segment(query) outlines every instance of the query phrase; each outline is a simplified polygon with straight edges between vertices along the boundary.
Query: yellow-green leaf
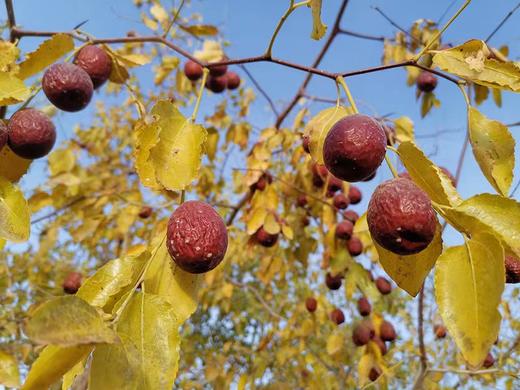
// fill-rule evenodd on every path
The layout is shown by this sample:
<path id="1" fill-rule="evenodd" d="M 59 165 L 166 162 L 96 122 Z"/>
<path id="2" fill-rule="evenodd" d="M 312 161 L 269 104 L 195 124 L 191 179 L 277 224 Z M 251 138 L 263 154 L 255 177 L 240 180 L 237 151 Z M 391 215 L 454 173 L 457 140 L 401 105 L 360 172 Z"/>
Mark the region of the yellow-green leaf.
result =
<path id="1" fill-rule="evenodd" d="M 444 323 L 466 361 L 473 367 L 478 367 L 483 361 L 498 335 L 501 318 L 498 308 L 505 283 L 504 251 L 499 241 L 492 235 L 486 233 L 475 235 L 462 246 L 451 247 L 440 256 L 437 262 L 435 274 L 435 292 L 437 304 Z"/>
<path id="2" fill-rule="evenodd" d="M 30 94 L 30 89 L 26 87 L 22 80 L 15 76 L 9 73 L 5 72 L 0 72 L 0 105 L 9 105 L 19 103 L 29 98 Z"/>
<path id="3" fill-rule="evenodd" d="M 114 331 L 108 327 L 96 309 L 80 298 L 75 296 L 67 296 L 54 298 L 40 305 L 33 313 L 25 329 L 27 336 L 36 343 L 56 345 L 64 347 L 87 344 L 100 343 L 113 343 L 118 341 L 117 337 Z"/>
<path id="4" fill-rule="evenodd" d="M 22 176 L 26 173 L 28 169 L 31 164 L 32 160 L 23 159 L 12 152 L 10 148 L 6 145 L 0 152 L 0 175 L 12 182 L 18 182 Z"/>
<path id="5" fill-rule="evenodd" d="M 520 69 L 519 65 L 513 62 L 502 62 L 490 57 L 491 53 L 485 42 L 478 40 L 471 40 L 461 45 L 448 50 L 436 51 L 433 57 L 433 64 L 443 70 L 474 82 L 481 85 L 491 87 L 507 89 L 516 92 L 520 92 Z"/>
<path id="6" fill-rule="evenodd" d="M 26 241 L 29 237 L 30 233 L 30 214 L 28 204 L 19 188 L 6 179 L 0 176 L 0 237 L 11 241 L 20 242 Z"/>
<path id="7" fill-rule="evenodd" d="M 415 138 L 414 133 L 414 123 L 409 117 L 403 116 L 394 120 L 396 138 L 399 142 L 414 141 Z"/>
<path id="8" fill-rule="evenodd" d="M 18 367 L 18 363 L 15 357 L 0 350 L 0 384 L 1 384 L 7 387 L 20 387 L 20 379 Z"/>
<path id="9" fill-rule="evenodd" d="M 56 34 L 42 43 L 36 50 L 28 54 L 23 62 L 20 63 L 20 67 L 18 73 L 18 77 L 23 80 L 36 74 L 57 61 L 63 56 L 74 49 L 74 42 L 72 36 L 65 34 Z"/>
<path id="10" fill-rule="evenodd" d="M 444 172 L 425 156 L 425 154 L 412 142 L 404 142 L 399 145 L 398 150 L 400 158 L 403 164 L 413 180 L 422 190 L 426 192 L 432 201 L 441 205 L 452 206 L 459 204 L 462 200 L 454 187 L 450 179 Z"/>
<path id="11" fill-rule="evenodd" d="M 483 173 L 493 187 L 501 194 L 505 196 L 508 194 L 513 178 L 513 174 L 515 162 L 515 141 L 507 127 L 503 124 L 497 121 L 488 119 L 476 109 L 471 107 L 469 111 L 469 121 L 470 139 L 474 155 Z"/>
<path id="12" fill-rule="evenodd" d="M 89 354 L 94 347 L 90 345 L 83 345 L 65 348 L 50 345 L 44 348 L 38 357 L 32 365 L 26 380 L 21 389 L 24 390 L 38 390 L 47 389 L 56 382 L 66 373 Z"/>
<path id="13" fill-rule="evenodd" d="M 309 6 L 311 10 L 313 22 L 313 26 L 311 36 L 312 39 L 318 40 L 322 38 L 326 33 L 327 29 L 327 25 L 323 24 L 321 17 L 322 4 L 322 0 L 311 0 Z"/>
<path id="14" fill-rule="evenodd" d="M 305 135 L 309 140 L 310 153 L 313 159 L 323 165 L 323 145 L 328 132 L 335 123 L 342 118 L 352 113 L 351 109 L 342 106 L 338 107 L 334 106 L 321 111 L 309 121 L 305 129 Z"/>
<path id="15" fill-rule="evenodd" d="M 417 254 L 406 256 L 401 256 L 393 253 L 381 247 L 374 240 L 374 245 L 379 255 L 379 260 L 384 269 L 396 284 L 410 295 L 415 297 L 419 292 L 425 279 L 433 267 L 442 250 L 441 226 L 437 224 L 436 233 L 433 240 L 427 248 Z"/>

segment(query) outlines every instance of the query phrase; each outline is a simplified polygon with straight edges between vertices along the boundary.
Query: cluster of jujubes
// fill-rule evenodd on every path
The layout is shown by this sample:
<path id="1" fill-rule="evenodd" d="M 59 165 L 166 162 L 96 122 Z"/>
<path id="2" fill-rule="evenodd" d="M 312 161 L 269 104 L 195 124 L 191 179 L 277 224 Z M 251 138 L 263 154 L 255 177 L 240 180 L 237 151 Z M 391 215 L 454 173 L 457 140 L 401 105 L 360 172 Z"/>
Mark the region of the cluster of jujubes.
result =
<path id="1" fill-rule="evenodd" d="M 209 75 L 205 87 L 215 93 L 222 93 L 225 89 L 232 90 L 239 88 L 241 81 L 240 76 L 236 73 L 228 70 L 228 66 L 226 65 L 209 66 Z M 190 60 L 185 63 L 184 69 L 184 73 L 187 78 L 192 81 L 197 81 L 201 79 L 203 75 L 203 67 L 195 61 Z"/>

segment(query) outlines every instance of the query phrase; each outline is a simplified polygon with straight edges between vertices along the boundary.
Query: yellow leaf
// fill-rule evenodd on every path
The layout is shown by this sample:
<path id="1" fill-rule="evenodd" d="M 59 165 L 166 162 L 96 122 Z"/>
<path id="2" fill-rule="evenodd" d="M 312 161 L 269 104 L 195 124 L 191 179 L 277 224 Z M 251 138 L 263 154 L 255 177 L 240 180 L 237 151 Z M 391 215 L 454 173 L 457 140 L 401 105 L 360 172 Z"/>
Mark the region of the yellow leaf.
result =
<path id="1" fill-rule="evenodd" d="M 19 55 L 19 48 L 11 42 L 7 41 L 0 41 L 0 71 L 12 71 L 13 66 Z"/>
<path id="2" fill-rule="evenodd" d="M 116 335 L 105 323 L 95 308 L 76 296 L 66 296 L 54 298 L 42 304 L 35 309 L 25 329 L 27 336 L 36 343 L 43 344 L 50 344 L 65 347 L 87 344 L 98 343 L 113 343 L 118 340 Z"/>
<path id="3" fill-rule="evenodd" d="M 172 309 L 179 324 L 184 323 L 196 310 L 198 303 L 198 294 L 202 278 L 200 275 L 187 273 L 175 265 L 168 252 L 166 247 L 166 243 L 162 242 L 154 256 L 150 265 L 144 281 L 145 287 L 145 291 L 155 294 L 166 300 L 172 305 Z M 164 237 L 165 233 L 158 235 Z"/>
<path id="4" fill-rule="evenodd" d="M 1 384 L 7 387 L 20 387 L 20 379 L 18 367 L 18 363 L 15 357 L 0 350 L 0 384 Z"/>
<path id="5" fill-rule="evenodd" d="M 30 233 L 30 214 L 28 204 L 19 188 L 4 178 L 0 176 L 0 237 L 11 241 L 20 242 L 28 240 Z"/>
<path id="6" fill-rule="evenodd" d="M 157 20 L 161 23 L 168 21 L 168 14 L 166 10 L 158 3 L 154 3 L 150 9 L 150 12 L 154 17 Z"/>
<path id="7" fill-rule="evenodd" d="M 281 230 L 280 224 L 279 224 L 274 215 L 274 214 L 270 213 L 266 216 L 263 227 L 265 231 L 270 234 L 278 234 Z"/>
<path id="8" fill-rule="evenodd" d="M 126 54 L 116 52 L 112 52 L 114 57 L 116 57 L 118 61 L 127 67 L 131 68 L 145 65 L 151 62 L 152 58 L 150 56 L 143 54 L 138 54 L 134 53 Z"/>
<path id="9" fill-rule="evenodd" d="M 194 52 L 194 56 L 199 60 L 207 62 L 216 62 L 221 60 L 224 56 L 223 51 L 219 42 L 211 40 L 205 40 L 202 49 Z"/>
<path id="10" fill-rule="evenodd" d="M 248 217 L 246 224 L 247 230 L 247 234 L 250 235 L 254 234 L 258 229 L 264 225 L 265 220 L 267 216 L 267 211 L 264 207 L 260 206 L 260 207 L 254 209 L 252 213 Z"/>
<path id="11" fill-rule="evenodd" d="M 80 361 L 73 367 L 63 376 L 62 383 L 62 390 L 69 390 L 73 384 L 74 380 L 84 372 L 85 368 L 85 361 Z"/>
<path id="12" fill-rule="evenodd" d="M 76 160 L 75 156 L 73 151 L 69 149 L 61 149 L 53 152 L 48 156 L 49 162 L 49 168 L 52 176 L 55 176 L 61 173 L 70 172 L 74 168 Z"/>
<path id="13" fill-rule="evenodd" d="M 23 81 L 9 73 L 4 72 L 0 72 L 0 105 L 9 105 L 19 103 L 23 101 L 28 99 L 30 95 L 30 89 L 26 87 Z"/>
<path id="14" fill-rule="evenodd" d="M 396 284 L 410 295 L 415 297 L 419 292 L 426 277 L 429 273 L 442 251 L 441 225 L 437 224 L 437 229 L 433 240 L 428 247 L 416 255 L 402 256 L 395 254 L 381 247 L 374 241 L 375 247 L 379 255 L 379 260 L 384 269 Z"/>
<path id="15" fill-rule="evenodd" d="M 150 151 L 158 142 L 158 136 L 161 130 L 157 123 L 147 124 L 139 120 L 136 125 L 134 131 L 134 148 L 135 168 L 143 185 L 153 189 L 159 190 L 161 187 L 156 179 L 154 165 L 150 158 Z"/>
<path id="16" fill-rule="evenodd" d="M 218 148 L 219 136 L 218 130 L 213 127 L 207 128 L 208 134 L 206 141 L 204 145 L 204 150 L 210 160 L 212 161 L 215 159 L 217 152 Z"/>
<path id="17" fill-rule="evenodd" d="M 326 33 L 327 29 L 327 25 L 323 24 L 321 17 L 322 4 L 322 0 L 311 0 L 309 6 L 311 9 L 313 21 L 313 26 L 311 36 L 312 39 L 317 40 L 321 39 Z"/>
<path id="18" fill-rule="evenodd" d="M 398 150 L 399 155 L 402 162 L 413 180 L 421 189 L 427 193 L 431 200 L 438 204 L 448 206 L 453 206 L 460 203 L 461 199 L 458 193 L 454 187 L 451 181 L 442 170 L 431 162 L 419 148 L 413 142 L 404 142 L 399 145 Z"/>
<path id="19" fill-rule="evenodd" d="M 515 162 L 515 141 L 507 127 L 498 121 L 488 119 L 475 108 L 470 107 L 469 114 L 469 121 L 470 139 L 475 157 L 482 171 L 492 186 L 502 195 L 507 196 L 513 179 L 513 174 Z"/>
<path id="20" fill-rule="evenodd" d="M 128 71 L 125 66 L 120 56 L 107 45 L 103 45 L 103 47 L 112 60 L 112 64 L 111 71 L 109 77 L 109 81 L 119 84 L 124 84 L 129 77 L 130 77 Z"/>
<path id="21" fill-rule="evenodd" d="M 23 62 L 20 63 L 20 67 L 17 76 L 23 80 L 38 73 L 47 67 L 55 63 L 63 56 L 74 49 L 74 42 L 72 36 L 65 34 L 56 34 L 42 43 L 36 50 L 28 54 Z"/>
<path id="22" fill-rule="evenodd" d="M 182 26 L 181 24 L 180 28 L 185 31 L 191 34 L 198 36 L 214 36 L 218 34 L 218 30 L 217 27 L 210 25 L 200 25 Z"/>
<path id="23" fill-rule="evenodd" d="M 433 63 L 441 69 L 484 86 L 507 89 L 516 92 L 520 92 L 520 67 L 515 62 L 502 62 L 490 57 L 490 51 L 485 42 L 478 40 L 470 40 L 462 45 L 446 50 L 434 52 Z"/>
<path id="24" fill-rule="evenodd" d="M 333 333 L 327 338 L 326 347 L 327 353 L 330 355 L 334 355 L 338 353 L 342 350 L 345 343 L 344 337 L 342 333 Z"/>
<path id="25" fill-rule="evenodd" d="M 122 344 L 98 346 L 94 351 L 89 382 L 90 388 L 102 390 L 123 389 L 136 389 L 149 390 L 172 389 L 178 367 L 180 337 L 178 333 L 179 324 L 171 304 L 162 297 L 151 294 L 137 293 L 131 298 L 118 323 L 117 331 Z"/>
<path id="26" fill-rule="evenodd" d="M 369 378 L 370 372 L 372 368 L 376 365 L 375 357 L 367 351 L 367 353 L 364 353 L 360 359 L 358 365 L 358 379 L 359 383 L 358 384 L 360 388 L 371 382 Z"/>
<path id="27" fill-rule="evenodd" d="M 409 117 L 403 116 L 402 117 L 395 119 L 394 122 L 396 134 L 396 139 L 400 142 L 412 141 L 413 142 L 415 138 L 414 133 L 414 123 Z"/>
<path id="28" fill-rule="evenodd" d="M 18 182 L 20 179 L 27 171 L 32 162 L 32 160 L 23 159 L 12 152 L 10 148 L 6 145 L 0 152 L 0 175 L 12 182 Z"/>
<path id="29" fill-rule="evenodd" d="M 294 238 L 294 234 L 293 229 L 289 226 L 284 224 L 283 226 L 282 224 L 282 232 L 284 236 L 285 237 L 290 240 L 291 240 Z"/>
<path id="30" fill-rule="evenodd" d="M 498 335 L 501 318 L 498 308 L 505 283 L 504 251 L 499 241 L 492 235 L 485 233 L 475 235 L 467 241 L 465 246 L 451 247 L 440 256 L 437 262 L 435 277 L 435 292 L 437 304 L 444 323 L 466 361 L 473 367 L 478 367 L 483 361 Z"/>
<path id="31" fill-rule="evenodd" d="M 82 345 L 72 347 L 64 348 L 56 346 L 46 346 L 32 365 L 25 382 L 21 389 L 24 390 L 38 390 L 47 389 L 56 382 L 79 362 L 89 355 L 94 347 L 90 345 Z"/>
<path id="32" fill-rule="evenodd" d="M 305 135 L 309 140 L 310 153 L 313 159 L 320 164 L 323 164 L 323 143 L 329 131 L 334 124 L 342 118 L 352 113 L 351 109 L 342 106 L 338 107 L 334 106 L 323 110 L 320 112 L 310 120 L 305 129 Z"/>

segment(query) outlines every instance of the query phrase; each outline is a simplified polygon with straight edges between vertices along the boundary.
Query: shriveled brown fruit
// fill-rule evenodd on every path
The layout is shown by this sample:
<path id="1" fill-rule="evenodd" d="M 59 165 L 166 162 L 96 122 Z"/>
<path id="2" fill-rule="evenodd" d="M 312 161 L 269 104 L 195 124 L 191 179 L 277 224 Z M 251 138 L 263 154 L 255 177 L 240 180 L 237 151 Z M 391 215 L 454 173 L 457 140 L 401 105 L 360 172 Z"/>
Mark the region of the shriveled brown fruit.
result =
<path id="1" fill-rule="evenodd" d="M 149 218 L 152 214 L 153 213 L 153 209 L 152 208 L 148 206 L 145 206 L 141 208 L 138 215 L 141 219 L 145 219 Z"/>
<path id="2" fill-rule="evenodd" d="M 343 189 L 343 181 L 337 178 L 332 175 L 328 175 L 328 185 L 327 190 L 333 193 L 334 193 Z"/>
<path id="3" fill-rule="evenodd" d="M 264 191 L 267 186 L 267 185 L 272 183 L 273 179 L 272 175 L 267 172 L 266 172 L 262 174 L 262 176 L 258 179 L 259 180 L 250 187 L 253 191 L 257 190 L 262 191 Z"/>
<path id="4" fill-rule="evenodd" d="M 305 227 L 310 225 L 310 220 L 307 216 L 303 216 L 301 222 L 304 227 Z"/>
<path id="5" fill-rule="evenodd" d="M 277 242 L 278 238 L 278 234 L 268 234 L 262 226 L 255 234 L 254 238 L 259 245 L 269 248 L 274 246 Z"/>
<path id="6" fill-rule="evenodd" d="M 226 73 L 227 83 L 227 88 L 230 90 L 235 90 L 239 88 L 241 81 L 241 80 L 238 74 L 230 71 Z"/>
<path id="7" fill-rule="evenodd" d="M 220 93 L 224 91 L 226 89 L 227 85 L 227 78 L 224 76 L 212 76 L 210 75 L 207 79 L 206 86 L 208 89 L 215 93 Z"/>
<path id="8" fill-rule="evenodd" d="M 431 92 L 436 88 L 438 81 L 436 76 L 430 72 L 426 71 L 422 71 L 419 75 L 416 82 L 417 87 L 421 92 L 425 92 L 426 93 Z"/>
<path id="9" fill-rule="evenodd" d="M 356 346 L 361 346 L 366 345 L 369 341 L 375 337 L 375 332 L 372 323 L 368 321 L 364 321 L 359 323 L 354 327 L 352 335 L 352 340 Z"/>
<path id="10" fill-rule="evenodd" d="M 343 212 L 343 217 L 347 220 L 352 221 L 350 222 L 355 223 L 359 218 L 359 217 L 358 213 L 352 210 L 347 210 Z"/>
<path id="11" fill-rule="evenodd" d="M 342 310 L 335 308 L 330 314 L 330 319 L 335 323 L 338 325 L 342 324 L 345 320 L 345 318 L 344 314 Z"/>
<path id="12" fill-rule="evenodd" d="M 353 225 L 350 221 L 346 220 L 342 221 L 336 225 L 335 234 L 336 238 L 340 239 L 347 240 L 351 238 L 353 233 Z"/>
<path id="13" fill-rule="evenodd" d="M 357 307 L 360 315 L 364 317 L 370 315 L 372 307 L 369 301 L 366 297 L 362 297 L 358 300 L 357 305 Z"/>
<path id="14" fill-rule="evenodd" d="M 197 274 L 208 272 L 218 266 L 224 258 L 228 244 L 228 236 L 225 224 L 221 217 L 209 204 L 199 201 L 186 201 L 172 213 L 168 223 L 166 244 L 169 253 L 175 263 L 186 272 Z"/>
<path id="15" fill-rule="evenodd" d="M 381 372 L 378 368 L 372 367 L 369 373 L 369 377 L 370 381 L 374 382 L 375 381 L 380 377 L 381 373 Z"/>
<path id="16" fill-rule="evenodd" d="M 382 355 L 386 355 L 388 351 L 386 343 L 379 337 L 375 336 L 373 339 L 373 341 L 379 348 Z"/>
<path id="17" fill-rule="evenodd" d="M 82 280 L 82 274 L 78 272 L 70 272 L 66 277 L 64 281 L 62 286 L 65 293 L 70 294 L 74 294 L 78 291 L 81 286 Z"/>
<path id="18" fill-rule="evenodd" d="M 433 330 L 434 328 L 435 337 L 438 339 L 442 339 L 446 337 L 447 333 L 447 331 L 444 325 L 439 324 L 435 324 Z"/>
<path id="19" fill-rule="evenodd" d="M 386 151 L 386 135 L 379 122 L 369 116 L 357 114 L 345 117 L 336 122 L 330 130 L 325 139 L 323 147 L 323 156 L 325 165 L 331 174 L 342 180 L 350 182 L 361 181 L 374 173 L 381 164 L 384 158 Z"/>
<path id="20" fill-rule="evenodd" d="M 197 63 L 191 60 L 189 60 L 185 63 L 184 68 L 184 73 L 187 78 L 192 81 L 197 81 L 202 78 L 203 74 L 203 67 Z"/>
<path id="21" fill-rule="evenodd" d="M 77 54 L 74 60 L 74 63 L 85 71 L 91 78 L 94 88 L 96 89 L 103 85 L 109 78 L 112 68 L 112 60 L 105 50 L 98 46 L 94 45 L 89 45 L 82 48 Z"/>
<path id="22" fill-rule="evenodd" d="M 395 329 L 391 323 L 385 320 L 381 323 L 380 328 L 380 336 L 383 341 L 387 341 L 391 342 L 395 341 L 396 337 L 397 337 Z"/>
<path id="23" fill-rule="evenodd" d="M 132 30 L 131 30 L 127 32 L 126 35 L 128 37 L 136 37 L 138 35 L 136 31 Z"/>
<path id="24" fill-rule="evenodd" d="M 326 167 L 322 165 L 315 163 L 314 162 L 311 166 L 312 180 L 314 186 L 320 188 L 325 184 L 326 179 L 328 175 L 328 171 Z"/>
<path id="25" fill-rule="evenodd" d="M 493 366 L 495 362 L 495 358 L 493 356 L 489 351 L 483 363 L 483 367 L 485 368 L 489 368 Z"/>
<path id="26" fill-rule="evenodd" d="M 342 279 L 341 275 L 337 275 L 333 276 L 329 273 L 326 274 L 325 282 L 327 287 L 331 290 L 337 290 L 341 287 L 342 283 Z"/>
<path id="27" fill-rule="evenodd" d="M 302 146 L 305 152 L 309 154 L 310 152 L 310 138 L 307 136 L 302 136 Z"/>
<path id="28" fill-rule="evenodd" d="M 349 198 L 342 193 L 339 193 L 335 195 L 333 199 L 333 204 L 335 208 L 342 210 L 342 209 L 346 209 L 349 205 L 350 201 Z"/>
<path id="29" fill-rule="evenodd" d="M 227 65 L 218 65 L 216 66 L 211 66 L 209 69 L 210 75 L 216 77 L 224 76 L 227 73 L 228 67 Z"/>
<path id="30" fill-rule="evenodd" d="M 44 74 L 42 82 L 42 87 L 45 94 L 51 103 L 58 108 L 64 111 L 73 112 L 79 111 L 85 108 L 89 103 L 92 97 L 94 86 L 90 77 L 87 72 L 78 66 L 70 63 L 57 63 L 50 66 Z"/>
<path id="31" fill-rule="evenodd" d="M 297 207 L 303 208 L 308 204 L 308 200 L 306 195 L 304 194 L 300 194 L 299 196 L 298 194 L 296 205 L 297 203 Z"/>
<path id="32" fill-rule="evenodd" d="M 347 245 L 347 249 L 349 252 L 351 256 L 358 256 L 363 253 L 363 245 L 361 240 L 356 236 L 353 236 L 348 240 Z"/>
<path id="33" fill-rule="evenodd" d="M 373 239 L 384 248 L 399 255 L 409 255 L 418 253 L 425 249 L 433 240 L 437 226 L 437 217 L 430 200 L 425 192 L 415 185 L 411 180 L 403 178 L 395 178 L 381 184 L 375 189 L 369 204 L 367 214 L 367 221 L 370 233 Z"/>
<path id="34" fill-rule="evenodd" d="M 47 115 L 33 108 L 27 108 L 17 111 L 10 119 L 8 125 L 8 143 L 13 152 L 19 156 L 26 159 L 36 159 L 46 156 L 52 149 L 56 140 L 56 133 L 54 125 Z"/>
<path id="35" fill-rule="evenodd" d="M 0 152 L 7 143 L 8 139 L 8 128 L 4 121 L 2 120 L 0 120 Z"/>
<path id="36" fill-rule="evenodd" d="M 360 203 L 362 199 L 362 194 L 358 187 L 354 186 L 355 185 L 350 185 L 348 194 L 349 200 L 350 198 L 350 203 L 354 205 Z"/>
<path id="37" fill-rule="evenodd" d="M 505 255 L 505 260 L 506 282 L 506 283 L 517 284 L 515 283 L 520 283 L 520 260 L 510 255 Z"/>
<path id="38" fill-rule="evenodd" d="M 318 303 L 316 299 L 312 297 L 308 297 L 305 302 L 305 305 L 308 312 L 312 313 L 316 311 Z"/>
<path id="39" fill-rule="evenodd" d="M 386 278 L 382 277 L 378 277 L 375 282 L 375 284 L 377 288 L 382 295 L 386 295 L 390 294 L 392 290 L 392 286 L 390 282 Z"/>

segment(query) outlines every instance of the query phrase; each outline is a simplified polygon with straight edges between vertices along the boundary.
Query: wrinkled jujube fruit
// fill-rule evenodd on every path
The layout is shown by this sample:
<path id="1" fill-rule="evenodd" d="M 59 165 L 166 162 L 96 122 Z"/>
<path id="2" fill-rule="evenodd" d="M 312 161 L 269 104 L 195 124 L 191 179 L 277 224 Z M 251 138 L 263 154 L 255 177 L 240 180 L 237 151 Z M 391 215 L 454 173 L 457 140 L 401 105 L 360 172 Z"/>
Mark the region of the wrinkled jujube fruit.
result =
<path id="1" fill-rule="evenodd" d="M 390 294 L 392 290 L 392 286 L 390 282 L 386 278 L 382 277 L 378 277 L 375 282 L 377 288 L 382 295 L 386 295 Z"/>
<path id="2" fill-rule="evenodd" d="M 255 234 L 255 238 L 256 242 L 262 246 L 269 248 L 274 246 L 277 242 L 278 238 L 278 234 L 268 234 L 262 226 Z"/>
<path id="3" fill-rule="evenodd" d="M 227 65 L 216 65 L 218 66 L 214 66 L 210 67 L 209 71 L 211 76 L 218 77 L 223 76 L 227 73 L 228 67 Z"/>
<path id="4" fill-rule="evenodd" d="M 447 333 L 447 331 L 444 325 L 439 324 L 435 324 L 433 330 L 434 328 L 434 332 L 437 339 L 442 339 L 446 337 Z"/>
<path id="5" fill-rule="evenodd" d="M 8 125 L 8 143 L 13 152 L 19 156 L 26 159 L 35 159 L 43 157 L 51 151 L 56 141 L 56 133 L 54 125 L 47 115 L 35 109 L 27 108 L 16 112 L 10 119 Z"/>
<path id="6" fill-rule="evenodd" d="M 297 206 L 303 208 L 308 204 L 308 200 L 306 195 L 302 194 L 299 194 L 297 198 Z"/>
<path id="7" fill-rule="evenodd" d="M 369 379 L 373 382 L 377 380 L 381 374 L 381 371 L 375 367 L 371 368 L 371 369 L 369 373 Z"/>
<path id="8" fill-rule="evenodd" d="M 8 128 L 4 121 L 2 120 L 0 120 L 0 152 L 6 144 L 8 140 Z"/>
<path id="9" fill-rule="evenodd" d="M 330 290 L 337 290 L 341 287 L 342 283 L 342 279 L 341 275 L 339 275 L 333 276 L 329 273 L 326 274 L 325 282 L 327 286 Z"/>
<path id="10" fill-rule="evenodd" d="M 227 78 L 224 76 L 209 76 L 206 83 L 206 87 L 210 90 L 215 93 L 220 93 L 224 91 L 226 89 L 227 85 Z"/>
<path id="11" fill-rule="evenodd" d="M 495 360 L 492 354 L 490 353 L 488 353 L 483 363 L 483 367 L 485 368 L 489 368 L 493 366 L 495 362 Z"/>
<path id="12" fill-rule="evenodd" d="M 186 272 L 197 274 L 207 272 L 217 267 L 224 258 L 228 244 L 228 236 L 226 226 L 220 215 L 209 204 L 198 201 L 187 201 L 177 208 L 170 217 L 167 230 L 167 246 L 169 254 L 177 265 Z"/>
<path id="13" fill-rule="evenodd" d="M 190 60 L 185 63 L 184 68 L 184 73 L 187 78 L 192 81 L 197 81 L 202 78 L 203 74 L 203 67 L 197 63 L 191 60 Z"/>
<path id="14" fill-rule="evenodd" d="M 520 260 L 512 256 L 506 254 L 505 259 L 506 281 L 506 283 L 517 284 L 515 283 L 520 283 Z"/>
<path id="15" fill-rule="evenodd" d="M 347 220 L 352 221 L 350 222 L 355 223 L 359 218 L 359 217 L 358 213 L 352 210 L 347 210 L 343 212 L 343 217 Z"/>
<path id="16" fill-rule="evenodd" d="M 310 297 L 306 299 L 305 304 L 307 311 L 311 313 L 315 312 L 317 308 L 317 305 L 318 303 L 316 299 L 312 297 Z"/>
<path id="17" fill-rule="evenodd" d="M 360 181 L 374 173 L 381 164 L 385 155 L 387 142 L 385 132 L 376 120 L 368 116 L 358 114 L 345 117 L 338 121 L 331 129 L 325 139 L 323 149 L 323 156 L 326 167 L 333 175 L 342 180 L 351 182 Z"/>
<path id="18" fill-rule="evenodd" d="M 227 88 L 230 90 L 234 90 L 240 87 L 241 80 L 238 74 L 234 72 L 228 72 L 226 73 L 227 83 Z"/>
<path id="19" fill-rule="evenodd" d="M 330 314 L 330 319 L 335 323 L 338 325 L 342 324 L 345 320 L 345 317 L 343 312 L 339 309 L 334 309 Z"/>
<path id="20" fill-rule="evenodd" d="M 362 194 L 358 187 L 351 185 L 349 188 L 348 196 L 351 204 L 355 205 L 361 202 L 362 198 Z"/>
<path id="21" fill-rule="evenodd" d="M 425 92 L 426 93 L 431 92 L 436 88 L 437 84 L 438 81 L 436 76 L 430 72 L 426 71 L 422 71 L 419 75 L 416 82 L 417 87 L 421 92 Z"/>
<path id="22" fill-rule="evenodd" d="M 340 191 L 343 189 L 343 181 L 337 178 L 332 175 L 329 175 L 328 184 L 328 191 L 335 193 L 335 192 Z"/>
<path id="23" fill-rule="evenodd" d="M 366 297 L 362 297 L 358 300 L 357 305 L 357 307 L 360 315 L 364 317 L 370 315 L 371 311 L 371 305 L 369 301 Z"/>
<path id="24" fill-rule="evenodd" d="M 105 83 L 109 78 L 112 68 L 112 60 L 105 50 L 98 46 L 94 45 L 88 45 L 81 49 L 77 54 L 74 60 L 74 63 L 85 71 L 91 78 L 94 88 L 96 89 Z"/>
<path id="25" fill-rule="evenodd" d="M 348 242 L 347 243 L 347 249 L 349 252 L 351 256 L 359 256 L 363 251 L 363 245 L 361 240 L 356 236 L 352 236 Z"/>
<path id="26" fill-rule="evenodd" d="M 78 272 L 70 272 L 66 277 L 64 281 L 62 286 L 65 293 L 70 294 L 74 294 L 78 291 L 81 286 L 82 278 L 82 274 Z"/>
<path id="27" fill-rule="evenodd" d="M 380 336 L 383 341 L 387 341 L 391 342 L 395 341 L 396 337 L 397 337 L 396 332 L 393 326 L 390 322 L 386 321 L 383 321 L 380 326 Z"/>
<path id="28" fill-rule="evenodd" d="M 310 220 L 307 216 L 303 216 L 301 222 L 304 227 L 305 227 L 310 225 Z"/>
<path id="29" fill-rule="evenodd" d="M 257 182 L 252 185 L 251 188 L 254 192 L 254 190 L 264 191 L 267 186 L 267 184 L 271 184 L 273 180 L 273 179 L 272 175 L 267 172 L 266 172 L 259 178 Z"/>
<path id="30" fill-rule="evenodd" d="M 427 194 L 418 187 L 410 180 L 403 178 L 395 178 L 380 184 L 375 190 L 369 204 L 367 214 L 367 222 L 372 238 L 385 249 L 400 255 L 409 255 L 421 252 L 430 244 L 434 237 L 437 226 L 437 218 Z"/>
<path id="31" fill-rule="evenodd" d="M 342 221 L 336 225 L 335 234 L 336 238 L 346 240 L 350 239 L 352 235 L 353 231 L 353 225 L 350 221 L 346 220 Z"/>
<path id="32" fill-rule="evenodd" d="M 339 193 L 335 195 L 333 199 L 333 204 L 335 208 L 342 210 L 342 209 L 346 209 L 349 205 L 350 201 L 348 197 L 341 193 Z"/>
<path id="33" fill-rule="evenodd" d="M 42 84 L 43 91 L 51 103 L 61 110 L 71 112 L 80 111 L 88 105 L 92 97 L 94 87 L 91 79 L 87 72 L 78 66 L 70 63 L 58 63 L 50 66 L 46 71 L 43 77 Z"/>
<path id="34" fill-rule="evenodd" d="M 375 337 L 375 332 L 371 323 L 372 322 L 364 321 L 357 324 L 354 328 L 352 335 L 352 340 L 356 346 L 362 346 L 367 344 L 371 339 Z"/>
<path id="35" fill-rule="evenodd" d="M 153 209 L 152 208 L 148 206 L 145 206 L 141 208 L 138 215 L 141 219 L 145 219 L 149 218 L 152 214 L 153 213 Z"/>

